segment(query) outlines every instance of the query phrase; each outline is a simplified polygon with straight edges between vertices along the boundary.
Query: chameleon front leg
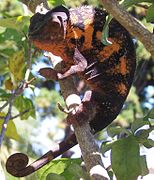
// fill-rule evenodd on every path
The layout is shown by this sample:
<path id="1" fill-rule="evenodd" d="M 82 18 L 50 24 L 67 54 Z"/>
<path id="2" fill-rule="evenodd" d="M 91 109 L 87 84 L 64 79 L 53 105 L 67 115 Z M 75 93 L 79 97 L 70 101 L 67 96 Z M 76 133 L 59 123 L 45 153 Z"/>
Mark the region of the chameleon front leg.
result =
<path id="1" fill-rule="evenodd" d="M 46 78 L 49 79 L 58 81 L 57 80 L 63 79 L 77 73 L 81 73 L 82 72 L 86 69 L 87 65 L 87 61 L 84 57 L 79 51 L 76 47 L 75 49 L 74 56 L 73 55 L 74 65 L 70 66 L 70 68 L 65 72 L 63 74 L 58 72 L 55 70 L 51 68 L 41 68 L 39 71 L 40 75 L 41 75 Z"/>
<path id="2" fill-rule="evenodd" d="M 39 71 L 41 75 L 47 78 L 47 79 L 58 80 L 63 79 L 70 76 L 74 74 L 84 72 L 87 67 L 87 61 L 77 48 L 75 48 L 74 57 L 73 55 L 74 65 L 70 66 L 70 67 L 67 71 L 62 74 L 58 72 L 53 69 L 49 68 L 43 68 Z M 85 121 L 89 121 L 88 122 L 93 119 L 96 113 L 96 106 L 92 101 L 91 103 L 92 91 L 90 90 L 88 91 L 86 91 L 82 100 L 82 102 L 78 107 L 75 113 L 69 113 L 67 120 L 69 124 L 76 123 L 81 124 L 85 122 Z"/>

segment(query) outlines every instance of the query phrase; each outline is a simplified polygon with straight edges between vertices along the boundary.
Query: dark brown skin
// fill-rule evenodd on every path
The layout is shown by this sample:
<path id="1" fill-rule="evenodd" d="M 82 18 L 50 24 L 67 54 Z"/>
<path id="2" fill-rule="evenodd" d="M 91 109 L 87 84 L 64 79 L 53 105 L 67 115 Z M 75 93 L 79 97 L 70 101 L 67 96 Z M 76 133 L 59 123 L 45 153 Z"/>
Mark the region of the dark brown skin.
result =
<path id="1" fill-rule="evenodd" d="M 61 57 L 65 63 L 66 67 L 63 71 L 57 72 L 50 68 L 44 68 L 40 70 L 40 74 L 48 79 L 59 80 L 67 77 L 76 73 L 88 86 L 90 88 L 86 91 L 78 110 L 74 117 L 71 113 L 68 117 L 68 120 L 78 121 L 82 123 L 86 120 L 90 121 L 91 128 L 95 133 L 101 130 L 111 123 L 117 116 L 120 112 L 128 94 L 133 80 L 136 64 L 135 52 L 133 43 L 128 32 L 116 21 L 114 20 L 110 23 L 109 32 L 109 39 L 112 43 L 112 45 L 106 46 L 101 43 L 102 32 L 107 13 L 99 9 L 93 8 L 90 6 L 84 6 L 79 8 L 67 10 L 66 8 L 60 6 L 50 11 L 46 15 L 36 14 L 32 17 L 29 29 L 29 37 L 36 47 L 54 54 Z M 41 158 L 41 163 L 35 164 L 35 163 L 27 167 L 25 166 L 19 170 L 13 164 L 12 158 L 19 155 L 13 155 L 8 159 L 6 167 L 8 172 L 18 177 L 28 175 L 41 167 L 54 158 L 63 153 L 70 148 L 77 144 L 74 133 L 69 139 L 61 143 L 59 149 L 54 152 L 50 151 L 45 156 Z"/>

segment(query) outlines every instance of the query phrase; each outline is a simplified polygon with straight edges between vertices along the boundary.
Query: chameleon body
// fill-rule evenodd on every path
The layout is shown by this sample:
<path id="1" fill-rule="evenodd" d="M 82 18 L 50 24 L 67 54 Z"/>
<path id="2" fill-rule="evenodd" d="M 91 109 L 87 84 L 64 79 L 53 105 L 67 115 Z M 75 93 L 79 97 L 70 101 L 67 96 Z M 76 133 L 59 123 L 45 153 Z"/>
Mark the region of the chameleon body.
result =
<path id="1" fill-rule="evenodd" d="M 57 56 L 61 57 L 65 63 L 66 67 L 63 71 L 59 72 L 49 68 L 40 70 L 40 73 L 46 77 L 57 80 L 64 78 L 77 73 L 82 80 L 89 86 L 89 90 L 85 92 L 79 111 L 75 116 L 76 119 L 82 118 L 83 111 L 88 112 L 88 110 L 92 112 L 92 119 L 90 123 L 91 128 L 96 132 L 100 131 L 112 122 L 120 112 L 128 94 L 133 80 L 136 64 L 135 52 L 133 43 L 131 37 L 124 27 L 121 26 L 116 20 L 112 20 L 109 26 L 109 40 L 113 44 L 106 46 L 101 43 L 102 32 L 106 19 L 107 13 L 100 9 L 89 6 L 82 6 L 82 7 L 69 10 L 62 6 L 58 6 L 45 14 L 45 15 L 37 13 L 31 19 L 29 30 L 29 37 L 35 46 L 43 50 L 48 51 Z M 48 160 L 43 165 L 76 144 L 75 136 L 73 135 L 70 139 L 60 144 L 60 149 L 54 157 L 53 152 L 47 153 Z M 16 174 L 15 176 L 20 176 Z M 40 167 L 34 169 L 41 168 Z"/>

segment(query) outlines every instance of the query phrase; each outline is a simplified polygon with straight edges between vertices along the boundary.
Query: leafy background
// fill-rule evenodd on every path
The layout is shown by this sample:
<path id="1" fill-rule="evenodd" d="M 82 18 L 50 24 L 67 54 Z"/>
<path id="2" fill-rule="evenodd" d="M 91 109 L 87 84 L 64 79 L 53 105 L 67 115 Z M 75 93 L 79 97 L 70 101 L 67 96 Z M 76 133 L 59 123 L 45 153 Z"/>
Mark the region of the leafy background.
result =
<path id="1" fill-rule="evenodd" d="M 113 123 L 106 129 L 99 133 L 96 137 L 101 145 L 102 153 L 109 159 L 110 153 L 112 153 L 112 165 L 113 171 L 109 169 L 109 173 L 112 178 L 114 172 L 117 178 L 130 179 L 135 179 L 140 175 L 146 175 L 148 171 L 146 163 L 146 156 L 140 154 L 140 151 L 147 155 L 154 145 L 152 128 L 154 116 L 154 85 L 154 62 L 144 46 L 134 38 L 134 42 L 136 46 L 137 60 L 138 64 L 135 78 L 133 86 L 121 113 Z M 16 97 L 13 106 L 12 116 L 19 114 L 23 114 L 9 121 L 7 129 L 0 153 L 1 163 L 2 177 L 11 180 L 19 179 L 8 174 L 5 169 L 5 164 L 6 160 L 9 155 L 18 151 L 28 154 L 32 161 L 47 151 L 66 135 L 68 134 L 67 129 L 68 128 L 64 120 L 66 116 L 57 108 L 57 102 L 64 106 L 64 102 L 60 94 L 59 84 L 52 81 L 47 81 L 38 75 L 39 68 L 50 65 L 48 59 L 44 57 L 42 51 L 37 51 L 33 46 L 32 51 L 32 71 L 29 77 L 38 77 L 31 87 L 27 88 L 22 95 Z M 1 0 L 0 13 L 0 108 L 10 97 L 12 91 L 16 89 L 19 84 L 24 78 L 26 70 L 26 66 L 29 54 L 27 34 L 29 24 L 29 20 L 32 15 L 25 6 L 20 1 L 14 0 Z M 81 160 L 77 158 L 72 160 L 66 158 L 61 160 L 56 160 L 52 162 L 33 175 L 20 179 L 38 179 L 42 180 L 47 179 L 78 179 L 80 178 L 87 179 L 87 175 L 81 165 Z M 154 19 L 154 5 L 152 0 L 146 0 L 142 1 L 134 0 L 126 0 L 122 2 L 125 7 L 129 7 L 129 11 L 137 18 L 152 32 Z M 63 3 L 69 7 L 76 7 L 82 4 L 91 4 L 98 7 L 102 5 L 96 0 L 90 0 L 86 1 L 82 0 L 74 1 L 65 0 L 65 2 L 60 0 L 49 0 L 50 8 Z M 8 106 L 0 112 L 0 128 L 1 128 L 8 110 Z M 75 149 L 74 157 L 80 157 L 79 149 Z M 143 2 L 141 7 L 133 4 Z M 116 162 L 126 161 L 125 165 Z M 69 157 L 72 152 L 64 156 Z M 150 169 L 154 170 L 154 167 Z M 148 8 L 143 8 L 143 6 Z"/>

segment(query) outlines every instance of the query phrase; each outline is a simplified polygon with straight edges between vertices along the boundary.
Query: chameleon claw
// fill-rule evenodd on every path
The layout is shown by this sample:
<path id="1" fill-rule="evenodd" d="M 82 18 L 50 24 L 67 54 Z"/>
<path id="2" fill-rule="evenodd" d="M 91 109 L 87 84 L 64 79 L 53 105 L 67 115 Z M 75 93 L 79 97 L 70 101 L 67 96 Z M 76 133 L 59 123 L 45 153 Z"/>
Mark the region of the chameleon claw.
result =
<path id="1" fill-rule="evenodd" d="M 64 77 L 61 73 L 57 73 L 57 78 L 59 79 L 63 79 Z"/>
<path id="2" fill-rule="evenodd" d="M 60 111 L 63 112 L 68 115 L 70 112 L 70 111 L 66 109 L 65 110 L 59 102 L 57 105 Z"/>

